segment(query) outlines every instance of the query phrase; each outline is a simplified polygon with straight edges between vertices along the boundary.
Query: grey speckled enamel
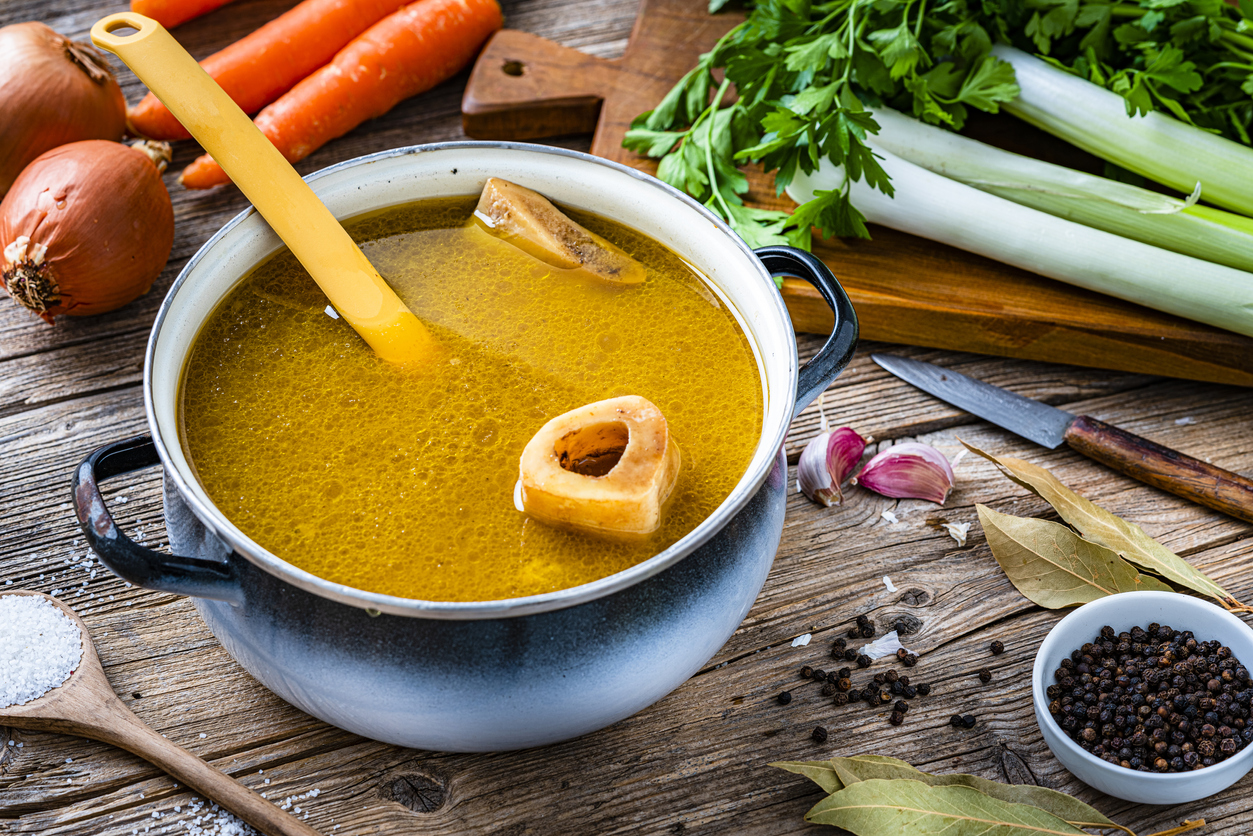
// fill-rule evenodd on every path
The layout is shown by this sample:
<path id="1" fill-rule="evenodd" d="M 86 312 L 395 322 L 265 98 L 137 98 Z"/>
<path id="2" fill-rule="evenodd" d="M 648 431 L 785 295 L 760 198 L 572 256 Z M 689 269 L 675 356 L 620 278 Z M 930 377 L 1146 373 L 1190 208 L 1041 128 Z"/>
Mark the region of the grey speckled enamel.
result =
<path id="1" fill-rule="evenodd" d="M 743 328 L 761 369 L 765 411 L 759 444 L 744 476 L 721 506 L 693 532 L 651 559 L 600 581 L 543 595 L 504 601 L 453 603 L 403 599 L 352 589 L 314 577 L 256 545 L 219 512 L 197 481 L 178 440 L 177 385 L 185 356 L 205 319 L 220 299 L 256 264 L 282 245 L 259 217 L 246 211 L 216 234 L 187 265 L 159 310 L 145 361 L 145 397 L 152 437 L 117 442 L 93 453 L 75 472 L 75 506 L 89 542 L 111 569 L 136 584 L 195 595 L 198 612 L 228 652 L 268 688 L 316 717 L 371 738 L 411 747 L 452 751 L 492 751 L 534 746 L 571 738 L 611 724 L 655 702 L 700 669 L 735 631 L 763 585 L 780 541 L 786 497 L 783 439 L 798 404 L 798 380 L 807 399 L 843 370 L 856 340 L 856 320 L 846 296 L 827 269 L 809 255 L 772 247 L 760 256 L 776 267 L 811 279 L 837 311 L 837 332 L 811 363 L 799 371 L 790 320 L 766 268 L 727 226 L 685 195 L 633 169 L 562 149 L 502 143 L 451 143 L 385 152 L 332 167 L 308 179 L 338 218 L 432 196 L 477 193 L 487 176 L 503 176 L 571 205 L 600 212 L 661 240 L 702 271 Z M 164 466 L 166 516 L 174 558 L 136 546 L 114 527 L 95 482 L 159 461 Z"/>

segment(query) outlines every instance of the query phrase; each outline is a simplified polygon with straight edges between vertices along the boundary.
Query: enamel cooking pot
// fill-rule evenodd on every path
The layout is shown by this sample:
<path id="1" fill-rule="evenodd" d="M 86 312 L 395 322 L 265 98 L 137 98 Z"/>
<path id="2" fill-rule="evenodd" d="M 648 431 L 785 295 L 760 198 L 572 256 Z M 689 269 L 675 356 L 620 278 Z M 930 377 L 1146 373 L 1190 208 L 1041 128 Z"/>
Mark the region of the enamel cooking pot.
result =
<path id="1" fill-rule="evenodd" d="M 569 150 L 522 144 L 459 142 L 396 149 L 342 163 L 309 176 L 310 185 L 339 219 L 429 197 L 477 194 L 489 176 L 504 177 L 568 205 L 605 215 L 662 241 L 708 277 L 721 302 L 735 313 L 757 358 L 764 394 L 764 417 L 758 445 L 747 471 L 721 506 L 691 533 L 664 551 L 625 571 L 579 587 L 513 600 L 455 603 L 404 599 L 352 589 L 308 574 L 255 544 L 216 508 L 199 482 L 180 442 L 178 407 L 181 371 L 198 332 L 215 307 L 251 269 L 283 246 L 256 211 L 244 211 L 213 236 L 186 265 L 160 308 L 147 347 L 144 376 L 145 403 L 151 435 L 116 442 L 93 452 L 74 472 L 75 510 L 92 548 L 115 573 L 138 586 L 192 596 L 206 624 L 234 659 L 280 697 L 330 724 L 394 745 L 449 751 L 498 751 L 547 744 L 599 729 L 646 707 L 676 688 L 714 655 L 744 618 L 763 584 L 781 538 L 787 484 L 783 443 L 790 420 L 835 378 L 851 358 L 857 335 L 856 317 L 843 289 L 819 259 L 784 246 L 752 251 L 720 220 L 686 195 L 634 169 Z M 172 556 L 141 547 L 117 530 L 97 484 L 115 475 L 159 464 L 164 468 L 164 509 Z M 793 329 L 771 275 L 787 273 L 811 281 L 835 311 L 835 331 L 817 356 L 799 368 Z"/>

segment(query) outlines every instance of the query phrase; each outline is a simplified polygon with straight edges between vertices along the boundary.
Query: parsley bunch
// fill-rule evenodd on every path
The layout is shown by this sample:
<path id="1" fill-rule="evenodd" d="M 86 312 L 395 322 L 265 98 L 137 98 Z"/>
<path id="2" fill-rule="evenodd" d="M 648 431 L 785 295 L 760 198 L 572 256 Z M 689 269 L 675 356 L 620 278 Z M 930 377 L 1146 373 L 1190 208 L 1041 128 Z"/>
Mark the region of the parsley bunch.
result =
<path id="1" fill-rule="evenodd" d="M 1218 0 L 1122 0 L 1115 2 L 1081 2 L 1077 0 L 993 0 L 985 5 L 990 27 L 1005 41 L 1043 56 L 1047 61 L 1125 97 L 1129 115 L 1141 115 L 1156 109 L 1166 111 L 1181 120 L 1250 146 L 1253 117 L 1253 0 L 1240 0 L 1237 6 Z"/>
<path id="2" fill-rule="evenodd" d="M 994 8 L 985 13 L 981 0 L 759 0 L 744 22 L 725 35 L 654 109 L 637 118 L 623 140 L 626 147 L 659 159 L 658 177 L 688 192 L 724 218 L 751 247 L 782 243 L 809 249 L 812 225 L 823 235 L 868 237 L 864 218 L 848 199 L 851 183 L 859 179 L 891 196 L 892 184 L 864 140 L 879 127 L 863 105 L 895 107 L 930 123 L 961 129 L 970 106 L 993 113 L 1018 94 L 1011 67 L 989 54 L 993 40 L 985 22 L 1005 21 L 1006 10 Z M 791 214 L 748 207 L 742 200 L 749 183 L 737 166 L 750 160 L 775 173 L 775 187 L 781 194 L 799 170 L 811 174 L 824 159 L 845 170 L 843 186 L 819 193 Z M 737 100 L 722 106 L 733 84 Z"/>

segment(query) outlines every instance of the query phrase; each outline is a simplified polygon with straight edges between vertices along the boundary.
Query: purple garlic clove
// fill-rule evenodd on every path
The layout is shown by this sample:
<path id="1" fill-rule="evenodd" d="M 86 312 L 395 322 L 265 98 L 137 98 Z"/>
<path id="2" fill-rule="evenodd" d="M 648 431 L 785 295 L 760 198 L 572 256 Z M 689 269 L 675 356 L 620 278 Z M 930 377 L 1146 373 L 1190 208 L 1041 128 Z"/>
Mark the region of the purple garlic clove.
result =
<path id="1" fill-rule="evenodd" d="M 953 485 L 954 477 L 950 464 L 942 453 L 929 445 L 913 442 L 906 442 L 891 447 L 874 456 L 852 482 L 889 497 L 924 499 L 943 505 Z"/>
<path id="2" fill-rule="evenodd" d="M 812 439 L 803 451 L 798 462 L 798 488 L 811 500 L 825 506 L 842 505 L 842 493 L 839 486 L 860 460 L 865 448 L 865 440 L 851 428 L 843 427 L 829 433 L 823 433 Z"/>

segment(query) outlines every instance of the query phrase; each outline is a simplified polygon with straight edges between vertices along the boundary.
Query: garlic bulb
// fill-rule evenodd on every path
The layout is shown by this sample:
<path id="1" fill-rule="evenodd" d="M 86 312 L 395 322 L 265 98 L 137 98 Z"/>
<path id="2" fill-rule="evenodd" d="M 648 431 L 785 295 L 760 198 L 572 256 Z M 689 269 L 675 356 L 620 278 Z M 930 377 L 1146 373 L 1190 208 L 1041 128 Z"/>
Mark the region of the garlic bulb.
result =
<path id="1" fill-rule="evenodd" d="M 891 447 L 874 456 L 852 482 L 889 497 L 924 499 L 943 505 L 954 483 L 953 471 L 945 456 L 930 445 L 914 442 L 906 442 Z"/>
<path id="2" fill-rule="evenodd" d="M 860 460 L 866 445 L 865 440 L 851 428 L 843 427 L 831 432 L 824 432 L 812 439 L 801 454 L 798 464 L 798 489 L 811 500 L 825 506 L 842 505 L 842 493 L 840 485 Z"/>

